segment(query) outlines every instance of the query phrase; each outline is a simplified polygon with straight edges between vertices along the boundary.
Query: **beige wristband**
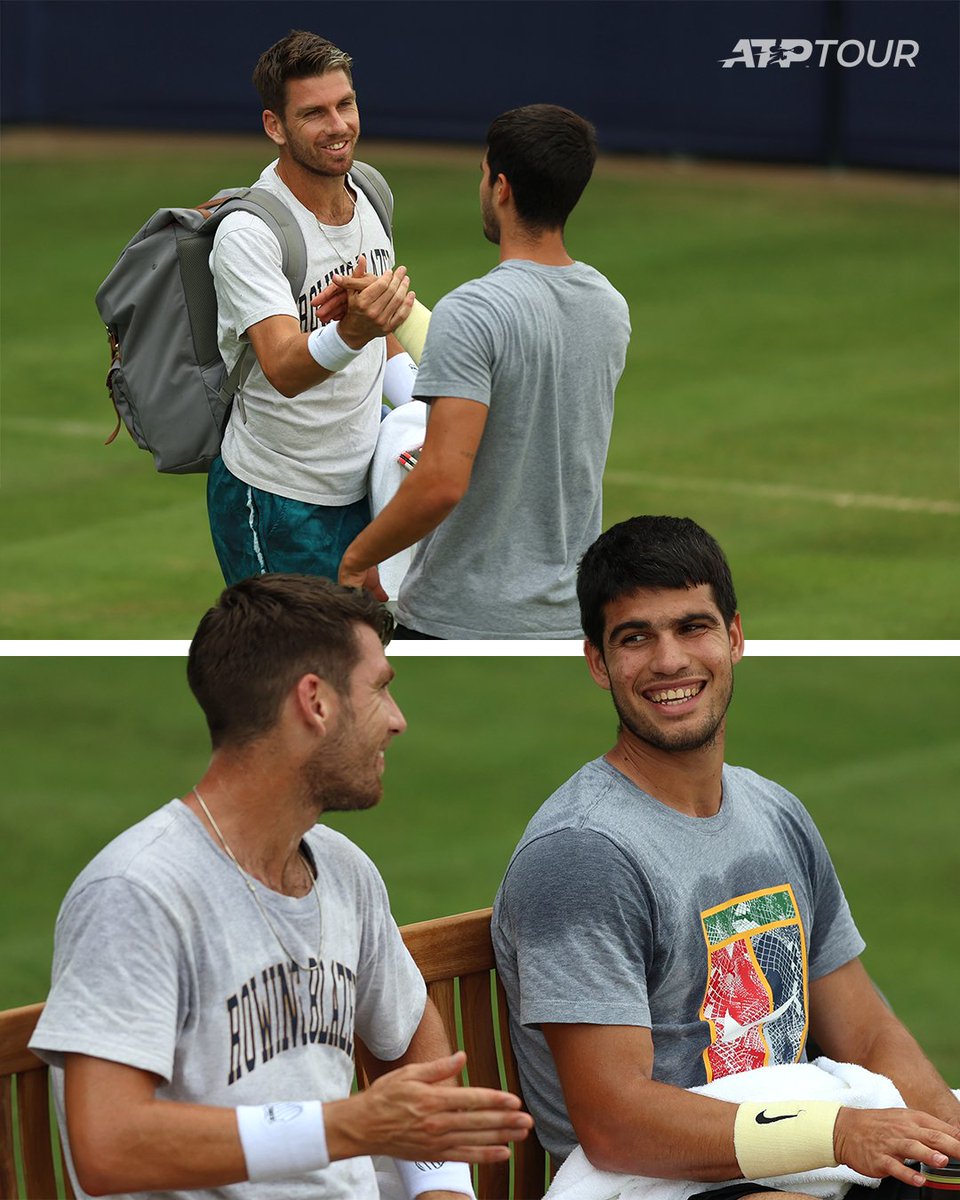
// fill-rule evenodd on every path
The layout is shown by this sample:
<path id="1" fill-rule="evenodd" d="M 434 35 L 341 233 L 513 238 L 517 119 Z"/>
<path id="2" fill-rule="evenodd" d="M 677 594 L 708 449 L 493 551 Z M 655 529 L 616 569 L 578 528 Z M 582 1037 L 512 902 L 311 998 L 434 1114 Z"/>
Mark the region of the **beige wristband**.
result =
<path id="1" fill-rule="evenodd" d="M 394 335 L 416 364 L 420 362 L 431 314 L 431 310 L 415 299 L 411 313 L 403 323 L 394 331 Z"/>
<path id="2" fill-rule="evenodd" d="M 836 1165 L 833 1146 L 833 1130 L 841 1104 L 827 1101 L 797 1101 L 761 1104 L 749 1103 L 739 1105 L 735 1121 L 734 1136 L 736 1158 L 745 1179 L 755 1180 Z"/>

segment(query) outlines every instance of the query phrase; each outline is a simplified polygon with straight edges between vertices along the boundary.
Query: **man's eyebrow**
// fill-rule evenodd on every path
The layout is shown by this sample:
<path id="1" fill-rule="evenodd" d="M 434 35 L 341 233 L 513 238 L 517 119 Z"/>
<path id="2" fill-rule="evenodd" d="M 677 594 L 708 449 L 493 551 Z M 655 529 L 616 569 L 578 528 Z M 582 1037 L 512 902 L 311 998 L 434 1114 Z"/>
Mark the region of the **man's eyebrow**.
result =
<path id="1" fill-rule="evenodd" d="M 659 623 L 638 619 L 632 619 L 621 622 L 608 632 L 607 640 L 611 642 L 620 635 L 628 631 L 642 632 L 656 629 L 677 627 L 693 623 L 706 623 L 716 627 L 722 624 L 716 615 L 709 611 L 692 611 Z"/>
<path id="2" fill-rule="evenodd" d="M 294 110 L 294 117 L 303 117 L 322 112 L 332 105 L 315 104 L 302 107 Z M 357 94 L 354 90 L 346 93 L 333 102 L 334 106 L 349 100 L 352 101 L 356 100 Z"/>

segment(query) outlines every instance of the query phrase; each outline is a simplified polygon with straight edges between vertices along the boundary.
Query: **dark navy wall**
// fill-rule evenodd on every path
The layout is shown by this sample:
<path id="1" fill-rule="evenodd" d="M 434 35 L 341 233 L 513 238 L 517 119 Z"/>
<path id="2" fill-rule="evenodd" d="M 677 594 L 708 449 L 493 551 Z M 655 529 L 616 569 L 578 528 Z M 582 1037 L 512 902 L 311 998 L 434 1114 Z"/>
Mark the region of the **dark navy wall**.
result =
<path id="1" fill-rule="evenodd" d="M 0 4 L 0 101 L 3 121 L 109 127 L 252 131 L 259 128 L 259 105 L 249 77 L 260 51 L 293 27 L 314 28 L 353 54 L 364 129 L 367 136 L 480 142 L 491 116 L 523 102 L 550 101 L 573 107 L 596 122 L 604 150 L 949 170 L 958 169 L 958 56 L 960 5 L 951 0 L 349 0 L 337 4 L 296 0 L 3 0 Z M 720 66 L 741 38 L 916 40 L 920 46 L 915 67 L 819 66 L 814 63 L 759 69 Z"/>

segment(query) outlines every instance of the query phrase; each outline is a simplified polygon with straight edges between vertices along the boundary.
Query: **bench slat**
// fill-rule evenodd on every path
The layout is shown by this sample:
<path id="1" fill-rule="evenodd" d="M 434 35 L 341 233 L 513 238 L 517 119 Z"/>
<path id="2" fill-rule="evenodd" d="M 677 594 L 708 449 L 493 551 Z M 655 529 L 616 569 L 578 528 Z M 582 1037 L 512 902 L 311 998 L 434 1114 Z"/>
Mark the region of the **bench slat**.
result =
<path id="1" fill-rule="evenodd" d="M 14 1200 L 18 1196 L 18 1192 L 14 1153 L 14 1138 L 12 1092 L 12 1076 L 0 1076 L 0 1200 Z"/>
<path id="2" fill-rule="evenodd" d="M 48 1077 L 46 1072 L 31 1071 L 17 1076 L 18 1118 L 25 1181 L 28 1197 L 55 1197 L 57 1193 L 56 1177 L 53 1162 L 51 1138 Z"/>

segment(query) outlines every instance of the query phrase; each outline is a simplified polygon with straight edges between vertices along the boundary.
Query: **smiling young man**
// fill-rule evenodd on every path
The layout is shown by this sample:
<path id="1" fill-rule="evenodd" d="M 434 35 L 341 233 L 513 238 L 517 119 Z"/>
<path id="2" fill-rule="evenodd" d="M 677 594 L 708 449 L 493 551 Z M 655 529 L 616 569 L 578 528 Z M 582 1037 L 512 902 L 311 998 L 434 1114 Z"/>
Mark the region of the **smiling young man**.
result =
<path id="1" fill-rule="evenodd" d="M 716 541 L 690 519 L 640 516 L 610 528 L 584 554 L 577 580 L 587 662 L 594 681 L 610 693 L 620 721 L 615 746 L 566 782 L 532 818 L 510 862 L 494 908 L 493 939 L 511 1013 L 511 1032 L 525 1095 L 544 1146 L 560 1161 L 579 1143 L 594 1167 L 626 1174 L 709 1182 L 730 1181 L 735 1196 L 758 1191 L 754 1180 L 843 1163 L 868 1176 L 918 1184 L 908 1158 L 939 1166 L 960 1153 L 960 1105 L 907 1031 L 881 1000 L 860 963 L 861 940 L 823 843 L 802 803 L 777 784 L 724 762 L 725 722 L 744 641 L 730 569 Z M 798 1062 L 804 1054 L 808 1030 L 831 1059 L 858 1064 L 895 1081 L 909 1109 L 856 1109 L 827 1103 L 774 1108 L 722 1101 L 685 1090 L 759 1067 Z"/>
<path id="2" fill-rule="evenodd" d="M 508 1093 L 454 1086 L 464 1057 L 450 1054 L 443 1026 L 391 916 L 383 882 L 371 861 L 345 837 L 317 822 L 324 811 L 368 809 L 381 799 L 385 749 L 406 723 L 389 690 L 393 672 L 383 652 L 393 620 L 371 597 L 307 576 L 265 575 L 231 586 L 204 617 L 191 644 L 187 676 L 210 729 L 212 756 L 203 776 L 183 794 L 123 833 L 95 857 L 70 888 L 57 920 L 52 988 L 31 1045 L 51 1066 L 70 1173 L 77 1196 L 142 1194 L 268 1200 L 378 1200 L 372 1155 L 392 1156 L 407 1195 L 444 1200 L 473 1195 L 467 1162 L 508 1158 L 506 1141 L 525 1136 L 531 1120 Z M 356 1037 L 374 1057 L 372 1086 L 351 1096 Z"/>
<path id="3" fill-rule="evenodd" d="M 226 583 L 264 572 L 303 572 L 335 579 L 344 549 L 369 520 L 366 477 L 378 436 L 385 363 L 402 349 L 389 335 L 409 314 L 413 299 L 404 267 L 395 269 L 391 235 L 351 175 L 360 122 L 350 57 L 327 40 L 306 31 L 293 31 L 262 54 L 253 77 L 263 105 L 262 127 L 278 153 L 255 183 L 285 202 L 301 228 L 308 256 L 302 295 L 294 297 L 282 269 L 280 243 L 259 217 L 242 211 L 226 216 L 217 230 L 210 259 L 217 295 L 219 348 L 229 371 L 249 343 L 257 359 L 231 412 L 219 457 L 210 468 L 207 497 L 212 536 Z M 370 285 L 348 294 L 331 287 L 338 274 L 362 278 Z M 336 295 L 336 303 L 315 308 L 313 301 Z"/>

